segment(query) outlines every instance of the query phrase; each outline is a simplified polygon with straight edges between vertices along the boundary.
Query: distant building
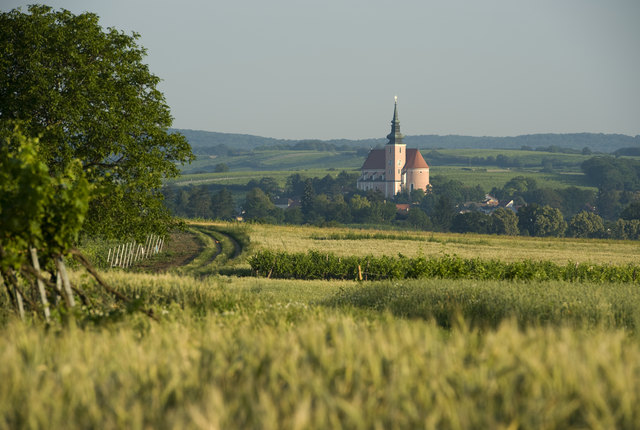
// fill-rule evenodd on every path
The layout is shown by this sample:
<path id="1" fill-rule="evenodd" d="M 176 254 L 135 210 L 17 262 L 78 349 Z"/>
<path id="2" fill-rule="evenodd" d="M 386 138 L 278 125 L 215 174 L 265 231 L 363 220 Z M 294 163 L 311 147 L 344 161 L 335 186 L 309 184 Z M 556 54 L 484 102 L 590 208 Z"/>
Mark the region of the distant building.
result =
<path id="1" fill-rule="evenodd" d="M 391 133 L 387 136 L 388 142 L 384 148 L 371 150 L 361 169 L 361 175 L 357 182 L 357 188 L 364 191 L 375 190 L 382 192 L 386 198 L 392 198 L 397 194 L 404 190 L 412 191 L 417 188 L 426 191 L 429 184 L 429 167 L 418 149 L 407 148 L 403 141 L 403 136 L 400 131 L 400 125 L 398 117 L 397 98 L 396 98 L 393 118 L 391 122 Z"/>

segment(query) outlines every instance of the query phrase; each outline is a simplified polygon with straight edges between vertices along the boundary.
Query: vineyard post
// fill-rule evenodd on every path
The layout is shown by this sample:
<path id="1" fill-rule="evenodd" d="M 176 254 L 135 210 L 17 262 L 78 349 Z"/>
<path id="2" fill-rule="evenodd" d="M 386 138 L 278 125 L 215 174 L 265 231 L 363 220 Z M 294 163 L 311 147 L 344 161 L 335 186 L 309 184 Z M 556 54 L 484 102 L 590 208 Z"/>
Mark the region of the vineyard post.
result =
<path id="1" fill-rule="evenodd" d="M 5 283 L 4 278 L 0 272 L 0 286 L 5 285 L 8 293 L 11 299 L 15 299 L 15 305 L 17 306 L 19 315 L 21 320 L 24 320 L 24 307 L 22 295 L 20 291 L 14 287 L 12 292 L 11 286 L 7 283 Z"/>
<path id="2" fill-rule="evenodd" d="M 133 247 L 133 243 L 132 242 L 128 244 L 127 261 L 127 268 L 131 266 L 132 258 Z"/>
<path id="3" fill-rule="evenodd" d="M 30 253 L 32 260 L 32 264 L 34 268 L 37 275 L 36 278 L 36 282 L 40 296 L 41 301 L 43 305 L 43 310 L 45 317 L 46 322 L 50 322 L 50 312 L 49 305 L 44 286 L 44 284 L 40 278 L 41 272 L 39 263 L 37 255 L 37 251 L 35 247 L 30 247 Z"/>
<path id="4" fill-rule="evenodd" d="M 124 247 L 123 260 L 123 266 L 121 267 L 125 268 L 127 267 L 128 251 L 128 245 L 125 241 Z"/>
<path id="5" fill-rule="evenodd" d="M 147 236 L 145 239 L 144 251 L 143 256 L 146 257 L 148 256 L 149 252 L 150 236 L 152 235 L 147 235 Z"/>
<path id="6" fill-rule="evenodd" d="M 61 273 L 60 275 L 59 269 L 56 275 L 56 279 L 55 288 L 57 293 L 55 302 L 56 308 L 59 304 L 61 299 L 59 298 L 63 297 L 62 282 Z"/>
<path id="7" fill-rule="evenodd" d="M 117 245 L 117 249 L 115 252 L 115 258 L 112 264 L 112 267 L 117 267 L 119 262 L 120 246 L 121 245 Z"/>
<path id="8" fill-rule="evenodd" d="M 124 268 L 128 268 L 129 267 L 130 251 L 130 243 L 125 243 L 125 250 L 126 248 L 125 255 L 124 264 Z"/>
<path id="9" fill-rule="evenodd" d="M 64 292 L 63 296 L 68 307 L 72 309 L 75 305 L 75 302 L 72 291 L 70 282 L 62 256 L 58 256 L 55 260 L 56 268 L 57 266 L 59 276 L 57 277 L 62 279 L 62 283 L 64 288 Z"/>

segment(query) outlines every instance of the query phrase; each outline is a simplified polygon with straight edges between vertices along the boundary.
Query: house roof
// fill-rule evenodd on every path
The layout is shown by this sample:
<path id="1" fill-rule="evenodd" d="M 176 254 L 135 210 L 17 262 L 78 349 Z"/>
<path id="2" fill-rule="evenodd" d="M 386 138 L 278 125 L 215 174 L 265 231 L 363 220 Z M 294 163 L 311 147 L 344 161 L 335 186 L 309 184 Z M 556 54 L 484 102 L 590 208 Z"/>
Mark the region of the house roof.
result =
<path id="1" fill-rule="evenodd" d="M 406 151 L 406 160 L 404 168 L 406 169 L 411 168 L 430 168 L 426 162 L 418 149 L 408 148 Z M 383 163 L 384 166 L 384 160 Z"/>
<path id="2" fill-rule="evenodd" d="M 385 170 L 385 154 L 384 149 L 372 149 L 370 152 L 361 169 L 366 170 Z"/>

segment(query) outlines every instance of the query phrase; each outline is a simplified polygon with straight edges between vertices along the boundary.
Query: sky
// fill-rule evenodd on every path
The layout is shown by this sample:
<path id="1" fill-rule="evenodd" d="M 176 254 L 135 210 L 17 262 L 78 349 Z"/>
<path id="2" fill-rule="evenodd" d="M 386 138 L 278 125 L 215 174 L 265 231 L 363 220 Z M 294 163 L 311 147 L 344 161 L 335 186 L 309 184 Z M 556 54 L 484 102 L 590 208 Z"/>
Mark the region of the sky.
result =
<path id="1" fill-rule="evenodd" d="M 153 74 L 163 79 L 158 88 L 164 93 L 177 128 L 247 134 L 286 139 L 357 139 L 385 137 L 389 130 L 396 95 L 402 132 L 406 135 L 434 134 L 438 135 L 505 136 L 539 133 L 571 133 L 578 132 L 640 134 L 640 1 L 636 0 L 262 0 L 50 0 L 44 4 L 78 14 L 87 11 L 99 15 L 101 26 L 140 34 L 139 44 L 149 50 L 145 61 Z M 34 1 L 0 0 L 0 10 L 7 11 L 20 6 L 24 9 Z"/>

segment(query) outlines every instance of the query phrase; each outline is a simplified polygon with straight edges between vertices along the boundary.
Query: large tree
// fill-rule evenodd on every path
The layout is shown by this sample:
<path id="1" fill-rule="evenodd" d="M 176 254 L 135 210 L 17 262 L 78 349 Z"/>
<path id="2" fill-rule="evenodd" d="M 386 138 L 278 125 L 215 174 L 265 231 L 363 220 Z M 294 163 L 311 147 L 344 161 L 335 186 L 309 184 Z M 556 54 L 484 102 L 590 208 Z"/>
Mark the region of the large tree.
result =
<path id="1" fill-rule="evenodd" d="M 179 175 L 177 163 L 189 162 L 194 157 L 184 136 L 168 133 L 172 119 L 163 95 L 157 88 L 159 80 L 143 62 L 146 52 L 137 42 L 139 34 L 128 35 L 111 28 L 104 30 L 99 24 L 97 15 L 90 13 L 75 15 L 66 10 L 54 11 L 49 7 L 36 5 L 28 7 L 28 14 L 16 9 L 0 15 L 0 132 L 7 135 L 17 122 L 26 135 L 40 136 L 39 155 L 54 176 L 60 174 L 75 160 L 79 160 L 88 180 L 96 186 L 85 227 L 86 232 L 107 237 L 141 236 L 150 231 L 164 233 L 171 224 L 171 216 L 163 206 L 160 191 L 163 178 Z"/>

